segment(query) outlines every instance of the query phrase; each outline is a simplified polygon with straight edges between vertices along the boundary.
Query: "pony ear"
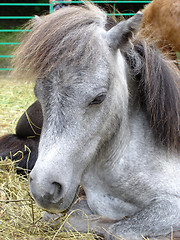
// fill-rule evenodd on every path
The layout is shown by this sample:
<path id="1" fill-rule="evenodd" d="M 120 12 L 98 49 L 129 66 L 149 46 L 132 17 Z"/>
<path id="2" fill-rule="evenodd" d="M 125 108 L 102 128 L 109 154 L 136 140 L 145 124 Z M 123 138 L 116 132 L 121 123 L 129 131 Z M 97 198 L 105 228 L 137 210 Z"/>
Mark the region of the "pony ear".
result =
<path id="1" fill-rule="evenodd" d="M 35 22 L 39 21 L 40 23 L 42 20 L 38 15 L 34 15 L 33 21 Z"/>
<path id="2" fill-rule="evenodd" d="M 107 39 L 109 46 L 115 50 L 116 50 L 119 48 L 124 48 L 129 43 L 129 39 L 132 38 L 133 34 L 137 32 L 140 26 L 143 14 L 141 13 L 143 12 L 138 11 L 135 15 L 127 20 L 123 21 L 122 21 L 112 28 L 107 32 Z"/>

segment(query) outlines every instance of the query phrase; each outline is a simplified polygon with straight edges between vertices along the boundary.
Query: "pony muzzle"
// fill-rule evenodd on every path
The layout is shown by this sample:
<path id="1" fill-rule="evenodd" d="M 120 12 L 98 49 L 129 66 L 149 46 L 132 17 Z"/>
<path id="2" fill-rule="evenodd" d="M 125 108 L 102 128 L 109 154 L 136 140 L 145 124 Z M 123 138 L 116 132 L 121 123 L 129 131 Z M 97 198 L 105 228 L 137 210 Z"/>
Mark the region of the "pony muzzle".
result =
<path id="1" fill-rule="evenodd" d="M 56 181 L 51 181 L 44 177 L 43 180 L 40 180 L 39 176 L 35 175 L 33 171 L 32 171 L 30 175 L 29 180 L 30 191 L 32 196 L 38 205 L 42 208 L 51 212 L 67 212 L 77 197 L 79 188 L 79 185 L 75 186 L 73 187 L 75 188 L 71 188 L 72 185 L 68 186 L 70 187 L 68 188 L 65 183 L 61 183 Z"/>
<path id="2" fill-rule="evenodd" d="M 58 203 L 59 206 L 62 202 L 64 192 L 62 184 L 56 182 L 41 184 L 36 181 L 35 180 L 31 175 L 29 179 L 30 190 L 33 197 L 39 206 L 43 208 L 48 209 L 53 208 L 53 210 Z"/>

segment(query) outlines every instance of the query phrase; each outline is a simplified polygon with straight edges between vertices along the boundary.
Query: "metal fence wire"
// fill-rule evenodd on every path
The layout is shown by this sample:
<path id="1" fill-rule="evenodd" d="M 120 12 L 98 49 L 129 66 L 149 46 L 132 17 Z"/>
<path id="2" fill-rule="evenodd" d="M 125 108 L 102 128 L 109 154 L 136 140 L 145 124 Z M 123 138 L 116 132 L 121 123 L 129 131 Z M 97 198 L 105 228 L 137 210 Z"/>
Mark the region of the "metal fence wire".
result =
<path id="1" fill-rule="evenodd" d="M 143 4 L 147 4 L 151 2 L 152 1 L 142 1 L 144 0 L 139 1 L 131 0 L 133 1 L 128 0 L 130 1 L 91 1 L 98 4 L 110 4 L 113 10 L 112 12 L 107 14 L 117 16 L 121 15 L 126 16 L 130 16 L 134 15 L 133 9 L 124 11 L 120 14 L 116 9 L 117 4 L 133 4 L 133 6 L 138 3 Z M 53 1 L 50 3 L 0 3 L 0 7 L 15 7 L 13 6 L 22 7 L 43 7 L 47 8 L 47 12 L 52 13 L 53 11 L 53 3 L 64 3 L 68 4 L 68 3 L 72 2 L 72 1 Z M 20 42 L 10 41 L 3 41 L 1 37 L 0 38 L 0 71 L 6 71 L 11 70 L 13 69 L 9 66 L 2 66 L 2 63 L 6 61 L 1 61 L 4 59 L 9 59 L 15 57 L 12 55 L 6 54 L 8 55 L 2 54 L 1 56 L 1 50 L 3 49 L 5 53 L 9 51 L 5 49 L 11 46 L 12 48 L 15 44 L 16 45 L 20 44 Z M 13 21 L 14 20 L 28 20 L 34 18 L 34 16 L 0 16 L 0 20 L 9 20 Z M 9 29 L 0 29 L 0 34 L 15 33 L 20 33 L 28 30 L 22 29 L 13 29 L 11 25 L 11 23 Z M 80 4 L 83 2 L 81 1 L 73 1 L 74 4 Z"/>

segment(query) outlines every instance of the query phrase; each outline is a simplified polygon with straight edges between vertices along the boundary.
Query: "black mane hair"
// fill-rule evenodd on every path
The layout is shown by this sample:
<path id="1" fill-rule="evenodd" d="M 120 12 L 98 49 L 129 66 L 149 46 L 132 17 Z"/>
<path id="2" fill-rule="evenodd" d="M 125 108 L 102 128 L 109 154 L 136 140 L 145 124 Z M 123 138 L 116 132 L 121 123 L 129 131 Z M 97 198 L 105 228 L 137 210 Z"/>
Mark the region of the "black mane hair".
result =
<path id="1" fill-rule="evenodd" d="M 175 150 L 180 151 L 180 72 L 177 66 L 170 60 L 165 58 L 156 47 L 148 43 L 144 40 L 135 40 L 133 44 L 134 44 L 134 48 L 125 54 L 127 61 L 132 71 L 133 76 L 136 81 L 136 93 L 139 97 L 139 101 L 141 105 L 146 112 L 152 128 L 157 138 L 165 145 L 172 149 L 177 149 Z"/>

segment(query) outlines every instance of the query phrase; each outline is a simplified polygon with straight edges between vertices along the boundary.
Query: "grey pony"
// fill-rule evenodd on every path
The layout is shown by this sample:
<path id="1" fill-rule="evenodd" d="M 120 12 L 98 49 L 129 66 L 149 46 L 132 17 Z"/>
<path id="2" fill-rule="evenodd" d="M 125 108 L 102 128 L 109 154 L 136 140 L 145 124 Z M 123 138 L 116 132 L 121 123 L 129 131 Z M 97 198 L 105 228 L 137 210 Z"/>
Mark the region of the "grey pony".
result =
<path id="1" fill-rule="evenodd" d="M 89 226 L 90 230 L 104 236 L 107 240 L 119 238 L 132 239 L 142 239 L 142 236 L 149 237 L 156 237 L 180 230 L 180 174 L 179 139 L 179 106 L 180 95 L 179 86 L 180 74 L 175 65 L 166 59 L 155 49 L 142 40 L 134 39 L 134 35 L 137 31 L 141 23 L 142 13 L 138 12 L 135 16 L 114 26 L 108 30 L 106 29 L 107 19 L 106 13 L 93 5 L 88 5 L 84 7 L 70 7 L 41 18 L 37 23 L 33 23 L 33 28 L 17 51 L 16 69 L 26 70 L 38 78 L 36 82 L 35 93 L 41 105 L 43 113 L 43 125 L 37 161 L 30 175 L 30 187 L 31 193 L 38 205 L 52 213 L 72 211 L 70 209 L 82 209 L 89 217 Z M 87 231 L 87 223 L 82 214 L 73 214 L 69 221 L 80 231 Z M 73 205 L 80 185 L 82 185 L 86 194 L 86 200 Z"/>

